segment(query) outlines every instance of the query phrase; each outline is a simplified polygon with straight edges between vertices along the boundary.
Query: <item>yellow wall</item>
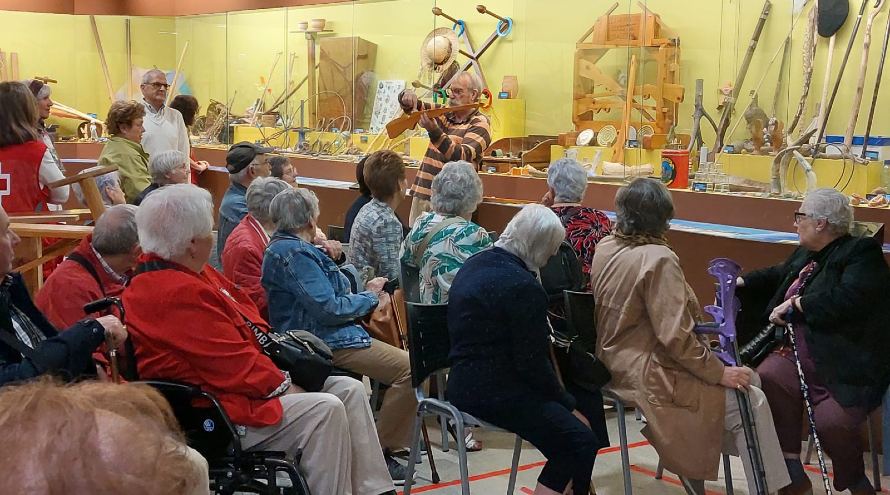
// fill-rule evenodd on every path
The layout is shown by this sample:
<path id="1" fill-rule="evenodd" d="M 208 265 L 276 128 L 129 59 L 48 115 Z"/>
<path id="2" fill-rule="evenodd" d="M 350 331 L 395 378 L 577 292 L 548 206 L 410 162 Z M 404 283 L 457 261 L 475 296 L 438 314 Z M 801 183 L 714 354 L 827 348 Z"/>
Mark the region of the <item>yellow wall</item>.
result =
<path id="1" fill-rule="evenodd" d="M 282 53 L 270 83 L 273 97 L 284 91 L 289 54 L 296 54 L 292 80 L 299 81 L 307 72 L 306 42 L 303 33 L 294 33 L 298 21 L 325 17 L 334 36 L 358 36 L 377 44 L 376 79 L 403 79 L 409 82 L 420 76 L 419 51 L 422 40 L 433 27 L 450 26 L 450 22 L 430 14 L 434 0 L 360 1 L 319 7 L 306 7 L 175 18 L 133 18 L 135 65 L 173 67 L 186 42 L 190 43 L 183 69 L 194 92 L 205 107 L 210 98 L 225 102 L 233 98 L 235 112 L 242 112 L 261 94 L 260 78 L 268 77 L 277 53 Z M 526 101 L 526 132 L 552 134 L 571 130 L 571 101 L 574 43 L 612 3 L 608 1 L 570 0 L 489 0 L 486 7 L 515 21 L 513 34 L 497 41 L 481 59 L 490 87 L 496 92 L 504 75 L 518 75 L 521 95 Z M 687 90 L 686 101 L 680 106 L 678 128 L 682 132 L 690 129 L 695 78 L 705 79 L 704 106 L 716 118 L 717 87 L 734 79 L 760 12 L 763 0 L 646 0 L 647 7 L 660 14 L 665 24 L 679 33 L 682 47 L 681 79 Z M 55 91 L 61 102 L 103 114 L 107 106 L 102 75 L 90 34 L 88 17 L 1 12 L 0 48 L 21 52 L 22 75 L 48 74 L 61 80 Z M 768 62 L 781 47 L 794 19 L 792 0 L 775 0 L 737 106 L 736 120 L 750 101 L 749 91 L 762 80 L 760 105 L 770 113 L 782 54 L 770 66 Z M 791 55 L 778 107 L 779 118 L 786 121 L 797 105 L 801 87 L 801 46 L 807 13 L 803 14 L 793 32 Z M 861 33 L 851 56 L 829 125 L 829 133 L 840 134 L 846 128 L 861 51 Z M 124 79 L 123 17 L 99 17 L 99 25 L 116 85 Z M 476 0 L 452 0 L 437 2 L 448 14 L 465 19 L 477 47 L 494 29 L 495 19 L 475 12 Z M 863 132 L 887 13 L 883 11 L 875 22 L 869 72 L 857 133 Z M 827 40 L 819 40 L 816 71 L 803 123 L 809 123 L 821 93 Z M 626 68 L 632 50 L 622 48 L 603 59 L 602 68 L 612 75 Z M 838 36 L 835 57 L 835 74 L 860 2 L 852 0 L 850 18 Z M 890 114 L 878 111 L 873 134 L 889 134 Z M 651 82 L 655 71 L 646 54 L 635 52 L 642 61 L 642 82 Z M 620 0 L 616 13 L 640 12 L 636 0 Z M 884 89 L 878 108 L 887 107 L 890 89 Z M 741 125 L 733 137 L 743 139 L 746 130 Z M 369 96 L 366 118 L 373 103 L 373 93 Z M 705 131 L 706 140 L 713 141 L 711 130 Z M 305 88 L 292 103 L 306 96 Z M 618 120 L 618 114 L 603 117 Z"/>
<path id="2" fill-rule="evenodd" d="M 110 104 L 107 87 L 92 34 L 89 17 L 57 14 L 46 14 L 0 11 L 0 49 L 8 53 L 13 51 L 19 54 L 20 78 L 47 76 L 60 81 L 53 85 L 53 99 L 87 113 L 95 113 L 103 120 Z M 156 66 L 170 71 L 174 68 L 175 24 L 172 18 L 138 17 L 131 19 L 132 51 L 132 63 L 139 68 Z M 127 79 L 125 39 L 125 17 L 111 16 L 97 16 L 97 24 L 115 92 L 122 89 Z M 63 133 L 71 134 L 76 124 L 74 120 L 50 120 L 63 126 Z"/>

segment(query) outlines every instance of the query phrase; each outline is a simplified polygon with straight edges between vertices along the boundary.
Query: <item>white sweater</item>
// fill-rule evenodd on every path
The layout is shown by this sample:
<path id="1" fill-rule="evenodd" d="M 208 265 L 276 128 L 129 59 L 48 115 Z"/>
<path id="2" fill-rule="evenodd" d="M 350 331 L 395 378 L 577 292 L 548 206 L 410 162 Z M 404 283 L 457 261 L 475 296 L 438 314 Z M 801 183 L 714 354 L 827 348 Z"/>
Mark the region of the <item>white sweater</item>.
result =
<path id="1" fill-rule="evenodd" d="M 188 132 L 181 114 L 178 110 L 164 106 L 157 112 L 146 100 L 142 101 L 146 111 L 143 123 L 145 130 L 141 142 L 143 148 L 150 156 L 160 152 L 174 149 L 184 153 L 187 158 L 190 153 L 190 144 Z"/>

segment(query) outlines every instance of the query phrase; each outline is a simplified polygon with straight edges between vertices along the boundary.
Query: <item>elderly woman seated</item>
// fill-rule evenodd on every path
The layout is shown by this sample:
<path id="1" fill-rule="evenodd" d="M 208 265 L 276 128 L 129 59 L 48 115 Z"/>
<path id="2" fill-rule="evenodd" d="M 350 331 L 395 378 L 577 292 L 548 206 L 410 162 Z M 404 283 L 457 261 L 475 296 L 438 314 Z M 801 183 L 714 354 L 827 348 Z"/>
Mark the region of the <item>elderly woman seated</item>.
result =
<path id="1" fill-rule="evenodd" d="M 579 258 L 585 275 L 590 273 L 590 266 L 597 243 L 612 232 L 612 223 L 602 211 L 581 205 L 587 186 L 587 173 L 575 159 L 560 159 L 551 164 L 547 171 L 548 191 L 542 202 L 555 212 L 566 230 L 566 238 Z"/>
<path id="2" fill-rule="evenodd" d="M 229 236 L 222 254 L 222 262 L 225 276 L 233 282 L 253 300 L 264 319 L 268 319 L 268 305 L 265 291 L 261 283 L 263 256 L 271 236 L 275 230 L 275 223 L 271 218 L 269 210 L 273 198 L 279 193 L 291 187 L 285 181 L 272 177 L 255 179 L 247 189 L 246 197 L 248 213 Z"/>
<path id="3" fill-rule="evenodd" d="M 589 421 L 596 421 L 604 428 L 604 418 L 601 407 L 597 418 L 586 418 L 575 407 L 575 398 L 563 389 L 550 361 L 546 294 L 535 274 L 556 251 L 564 237 L 564 229 L 554 213 L 541 205 L 527 205 L 513 218 L 493 248 L 470 257 L 455 277 L 449 293 L 448 322 L 451 344 L 447 397 L 459 409 L 517 434 L 534 445 L 548 460 L 538 480 L 537 494 L 562 494 L 571 482 L 574 495 L 587 495 L 596 453 L 604 444 L 591 429 Z"/>
<path id="4" fill-rule="evenodd" d="M 151 177 L 151 184 L 142 191 L 131 203 L 137 206 L 140 205 L 146 196 L 161 187 L 172 184 L 180 184 L 189 183 L 190 177 L 190 162 L 188 157 L 181 152 L 176 150 L 170 150 L 157 153 L 150 157 L 148 166 Z"/>
<path id="5" fill-rule="evenodd" d="M 864 473 L 862 440 L 859 432 L 869 413 L 880 404 L 882 396 L 890 383 L 890 336 L 887 331 L 890 311 L 885 298 L 890 289 L 890 274 L 879 243 L 872 238 L 854 237 L 849 234 L 854 213 L 847 197 L 831 188 L 809 192 L 794 218 L 801 246 L 783 263 L 745 275 L 738 281 L 743 299 L 770 298 L 767 307 L 753 310 L 762 315 L 758 323 L 766 326 L 767 320 L 778 325 L 790 323 L 814 410 L 815 421 L 822 444 L 833 462 L 834 486 L 838 491 L 849 490 L 856 495 L 876 493 Z M 787 335 L 757 369 L 763 383 L 763 390 L 770 403 L 780 442 L 793 483 L 785 494 L 806 493 L 812 488 L 800 462 L 804 409 L 795 356 Z"/>
<path id="6" fill-rule="evenodd" d="M 269 158 L 269 163 L 272 177 L 282 180 L 292 187 L 298 187 L 298 184 L 296 180 L 297 173 L 293 165 L 287 157 L 275 155 Z"/>
<path id="7" fill-rule="evenodd" d="M 591 286 L 596 301 L 597 355 L 612 373 L 610 388 L 624 400 L 640 408 L 649 422 L 643 432 L 656 449 L 665 468 L 679 474 L 688 493 L 704 494 L 704 480 L 716 480 L 722 445 L 735 446 L 735 453 L 741 455 L 752 493 L 756 493 L 736 396 L 736 390 L 746 391 L 750 398 L 770 494 L 790 483 L 778 444 L 769 406 L 750 369 L 725 366 L 693 330 L 701 316 L 699 305 L 683 274 L 678 258 L 664 238 L 674 211 L 670 193 L 659 180 L 637 179 L 616 194 L 617 226 L 614 234 L 598 244 L 591 268 Z"/>
<path id="8" fill-rule="evenodd" d="M 135 216 L 144 255 L 123 298 L 140 378 L 172 380 L 195 385 L 216 395 L 232 421 L 245 427 L 241 442 L 246 449 L 284 451 L 289 457 L 302 450 L 301 465 L 312 493 L 348 493 L 377 495 L 394 489 L 381 454 L 363 384 L 348 377 L 329 377 L 320 393 L 308 393 L 293 383 L 291 375 L 278 369 L 257 343 L 255 333 L 271 331 L 253 303 L 240 289 L 208 265 L 213 242 L 213 206 L 209 192 L 188 184 L 166 186 L 146 198 Z"/>
<path id="9" fill-rule="evenodd" d="M 432 194 L 431 201 L 432 211 L 421 214 L 406 238 L 402 248 L 401 263 L 420 269 L 420 302 L 431 304 L 447 303 L 450 286 L 459 269 L 470 256 L 491 246 L 492 242 L 485 230 L 469 220 L 482 199 L 482 183 L 473 165 L 466 161 L 448 162 L 439 174 L 433 179 L 431 188 Z"/>
<path id="10" fill-rule="evenodd" d="M 133 201 L 151 182 L 148 167 L 148 155 L 140 144 L 144 131 L 143 122 L 145 114 L 145 107 L 140 103 L 130 100 L 113 102 L 106 118 L 107 131 L 111 136 L 103 148 L 98 160 L 100 166 L 117 165 L 121 188 L 127 201 Z"/>
<path id="11" fill-rule="evenodd" d="M 267 293 L 271 324 L 276 331 L 298 328 L 307 330 L 324 340 L 333 351 L 333 362 L 337 367 L 366 376 L 390 386 L 385 395 L 379 414 L 377 429 L 394 481 L 404 481 L 405 469 L 389 455 L 391 451 L 410 447 L 411 426 L 417 403 L 410 381 L 410 367 L 407 352 L 372 338 L 356 320 L 371 313 L 379 303 L 388 303 L 390 296 L 383 291 L 385 279 L 381 277 L 370 280 L 364 292 L 351 293 L 350 283 L 331 258 L 313 244 L 319 213 L 318 200 L 314 193 L 305 189 L 291 189 L 280 193 L 273 199 L 270 210 L 277 227 L 263 260 L 262 283 Z"/>

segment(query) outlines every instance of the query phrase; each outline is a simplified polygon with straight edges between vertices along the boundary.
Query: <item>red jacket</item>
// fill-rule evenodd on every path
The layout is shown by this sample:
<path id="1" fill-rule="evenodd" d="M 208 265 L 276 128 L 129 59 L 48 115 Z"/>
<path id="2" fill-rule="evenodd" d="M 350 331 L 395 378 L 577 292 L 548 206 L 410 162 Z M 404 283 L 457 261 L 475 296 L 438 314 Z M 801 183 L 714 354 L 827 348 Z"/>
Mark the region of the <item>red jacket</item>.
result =
<path id="1" fill-rule="evenodd" d="M 245 323 L 245 317 L 265 331 L 270 327 L 260 316 L 254 304 L 233 284 L 208 265 L 198 274 L 178 265 L 174 268 L 147 272 L 135 275 L 123 295 L 129 333 L 134 345 L 139 377 L 143 379 L 166 379 L 192 384 L 216 395 L 233 422 L 242 425 L 260 427 L 276 424 L 282 419 L 282 405 L 277 398 L 265 398 L 284 382 L 285 376 L 261 350 L 252 332 Z M 160 260 L 155 255 L 144 255 L 139 261 Z"/>
<path id="2" fill-rule="evenodd" d="M 66 259 L 54 270 L 38 293 L 35 302 L 37 306 L 54 326 L 59 329 L 67 329 L 85 317 L 83 306 L 92 301 L 108 296 L 119 296 L 125 287 L 107 273 L 96 256 L 91 246 L 91 235 L 81 241 L 74 252 L 79 254 L 93 266 L 104 288 L 104 292 L 94 277 L 81 265 L 70 259 Z"/>
<path id="3" fill-rule="evenodd" d="M 222 255 L 222 263 L 225 276 L 236 284 L 254 302 L 264 319 L 268 321 L 268 305 L 266 295 L 261 283 L 263 255 L 269 241 L 269 237 L 255 218 L 248 214 L 235 228 L 227 239 Z"/>
<path id="4" fill-rule="evenodd" d="M 46 202 L 50 196 L 50 190 L 39 183 L 39 177 L 40 165 L 48 147 L 41 141 L 33 140 L 22 144 L 8 146 L 0 148 L 0 202 L 7 213 L 31 213 L 38 210 L 47 210 Z"/>

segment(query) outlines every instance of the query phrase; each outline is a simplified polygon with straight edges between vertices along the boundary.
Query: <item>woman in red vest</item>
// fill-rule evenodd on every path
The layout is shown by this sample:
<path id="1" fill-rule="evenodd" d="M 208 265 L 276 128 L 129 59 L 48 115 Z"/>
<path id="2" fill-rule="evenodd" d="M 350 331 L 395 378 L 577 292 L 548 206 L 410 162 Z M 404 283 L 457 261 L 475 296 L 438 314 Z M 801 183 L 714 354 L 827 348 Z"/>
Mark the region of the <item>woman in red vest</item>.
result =
<path id="1" fill-rule="evenodd" d="M 0 114 L 0 204 L 9 213 L 22 213 L 46 210 L 48 203 L 61 204 L 68 200 L 69 186 L 50 189 L 47 185 L 64 177 L 38 131 L 39 112 L 36 99 L 27 86 L 19 82 L 1 82 L 0 87 L 0 106 L 3 110 Z"/>

